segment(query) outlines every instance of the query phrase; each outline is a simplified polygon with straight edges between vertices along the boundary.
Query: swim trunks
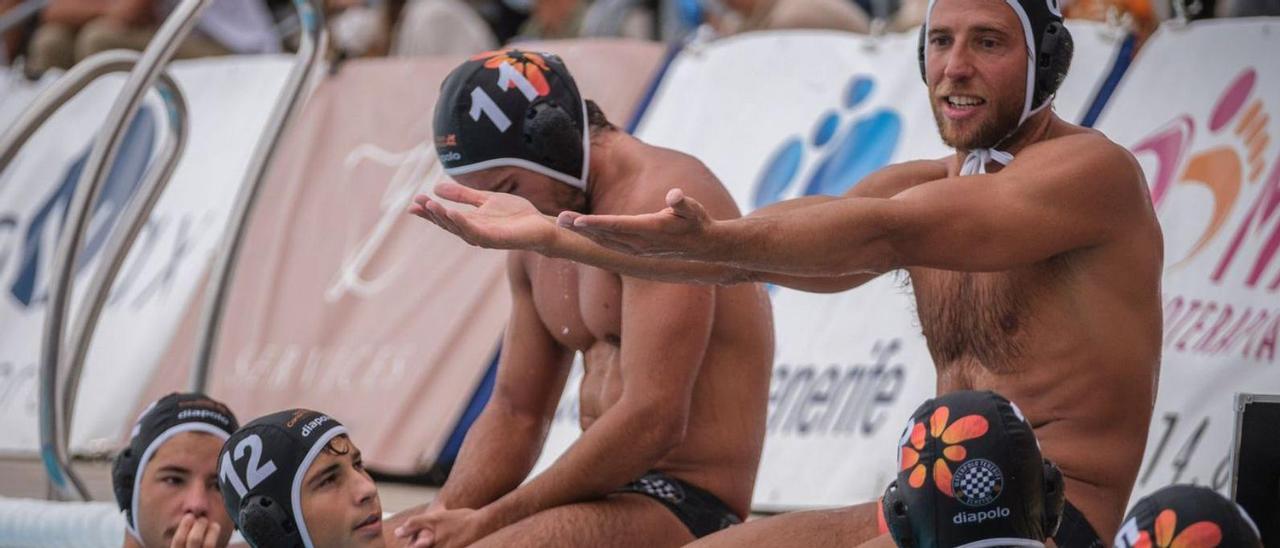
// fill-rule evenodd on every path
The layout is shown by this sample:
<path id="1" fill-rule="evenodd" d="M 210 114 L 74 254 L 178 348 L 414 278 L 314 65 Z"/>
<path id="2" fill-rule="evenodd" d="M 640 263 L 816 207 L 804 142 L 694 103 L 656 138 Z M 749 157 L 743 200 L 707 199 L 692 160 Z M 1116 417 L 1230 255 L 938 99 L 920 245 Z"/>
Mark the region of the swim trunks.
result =
<path id="1" fill-rule="evenodd" d="M 618 493 L 636 493 L 650 497 L 664 505 L 685 525 L 695 538 L 701 538 L 740 523 L 740 517 L 713 494 L 666 474 L 656 471 L 650 471 L 637 480 L 622 487 Z"/>
<path id="2" fill-rule="evenodd" d="M 1059 548 L 1105 548 L 1104 543 L 1080 511 L 1069 501 L 1069 500 L 1065 502 L 1059 528 L 1053 538 Z"/>

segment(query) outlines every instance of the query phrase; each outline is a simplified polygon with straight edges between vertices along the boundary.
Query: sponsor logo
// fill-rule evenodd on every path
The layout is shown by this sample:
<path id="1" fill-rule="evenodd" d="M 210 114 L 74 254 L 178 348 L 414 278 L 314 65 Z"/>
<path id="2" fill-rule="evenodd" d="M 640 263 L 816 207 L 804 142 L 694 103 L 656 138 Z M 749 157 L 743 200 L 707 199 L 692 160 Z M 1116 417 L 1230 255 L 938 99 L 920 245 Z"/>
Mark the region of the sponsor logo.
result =
<path id="1" fill-rule="evenodd" d="M 544 73 L 551 71 L 543 54 L 512 49 L 483 52 L 472 57 L 472 61 L 484 61 L 484 68 L 489 69 L 503 70 L 502 66 L 507 65 L 514 69 L 527 80 L 538 97 L 548 95 L 550 91 L 549 85 Z M 523 83 L 512 80 L 501 81 L 504 91 L 519 86 Z M 554 60 L 555 56 L 547 56 Z"/>
<path id="2" fill-rule="evenodd" d="M 462 155 L 460 153 L 453 151 L 449 151 L 440 153 L 441 160 L 447 162 L 458 161 L 462 159 Z"/>
<path id="3" fill-rule="evenodd" d="M 345 240 L 342 262 L 325 290 L 324 298 L 327 303 L 336 303 L 348 295 L 360 298 L 372 298 L 391 286 L 403 271 L 405 261 L 384 252 L 404 213 L 404 206 L 415 195 L 429 192 L 444 176 L 437 150 L 424 141 L 406 150 L 390 150 L 368 143 L 358 145 L 349 152 L 343 162 L 344 185 L 359 185 L 362 190 L 372 183 L 366 170 L 375 169 L 384 174 L 389 168 L 378 205 L 380 212 L 372 224 L 349 215 L 346 233 L 353 236 Z M 263 349 L 261 357 L 249 360 L 254 363 L 275 360 L 282 350 Z M 343 357 L 350 352 L 338 352 Z M 380 349 L 377 353 L 380 357 L 384 352 Z M 374 262 L 381 266 L 373 269 Z"/>
<path id="4" fill-rule="evenodd" d="M 309 411 L 303 410 L 296 410 L 293 415 L 290 419 L 286 424 L 286 428 L 293 428 L 297 423 L 300 420 L 304 417 L 308 416 Z"/>
<path id="5" fill-rule="evenodd" d="M 896 149 L 902 132 L 902 117 L 891 108 L 871 105 L 876 82 L 868 75 L 854 75 L 846 85 L 839 108 L 827 110 L 818 117 L 809 136 L 793 135 L 784 140 L 771 156 L 758 178 L 753 197 L 753 206 L 758 208 L 794 195 L 841 195 L 867 175 L 887 165 Z"/>
<path id="6" fill-rule="evenodd" d="M 1268 125 L 1275 105 L 1266 104 L 1262 93 L 1254 94 L 1258 78 L 1255 68 L 1246 68 L 1226 85 L 1206 117 L 1182 113 L 1162 125 L 1130 147 L 1135 157 L 1146 162 L 1152 200 L 1161 214 L 1172 208 L 1197 207 L 1206 219 L 1179 219 L 1180 230 L 1169 233 L 1169 269 L 1175 269 L 1187 265 L 1215 242 L 1228 238 L 1226 248 L 1211 266 L 1210 281 L 1221 284 L 1237 258 L 1254 256 L 1251 264 L 1240 270 L 1245 287 L 1254 288 L 1262 284 L 1271 292 L 1280 288 L 1280 272 L 1268 280 L 1263 277 L 1273 264 L 1280 241 L 1280 208 L 1280 162 L 1275 162 Z M 1241 207 L 1248 207 L 1242 216 L 1236 214 Z M 1266 166 L 1272 160 L 1272 168 L 1267 173 Z"/>
<path id="7" fill-rule="evenodd" d="M 210 419 L 226 425 L 230 424 L 229 419 L 222 414 L 211 410 L 195 408 L 196 409 L 187 409 L 180 412 L 176 418 L 180 421 L 191 419 Z"/>
<path id="8" fill-rule="evenodd" d="M 1002 507 L 999 507 L 980 512 L 961 512 L 956 514 L 953 518 L 953 523 L 957 525 L 978 524 L 985 521 L 1006 518 L 1010 516 L 1011 512 L 1008 508 Z"/>
<path id="9" fill-rule="evenodd" d="M 313 419 L 302 427 L 301 433 L 304 438 L 309 437 L 310 433 L 311 433 L 320 426 L 331 420 L 332 419 L 324 414 Z"/>
<path id="10" fill-rule="evenodd" d="M 953 485 L 954 478 L 948 462 L 964 462 L 968 451 L 961 443 L 983 437 L 989 431 L 989 424 L 986 418 L 980 415 L 967 415 L 948 424 L 950 413 L 949 406 L 939 406 L 931 415 L 928 422 L 913 422 L 909 428 L 909 433 L 899 455 L 900 473 L 911 470 L 905 483 L 912 488 L 923 488 L 931 467 L 934 484 L 939 491 L 949 497 L 956 497 Z M 922 462 L 921 454 L 929 437 L 937 439 L 943 446 L 940 457 L 931 462 Z"/>
<path id="11" fill-rule="evenodd" d="M 952 481 L 952 489 L 957 500 L 966 505 L 974 507 L 987 505 L 998 499 L 1003 489 L 1003 474 L 999 467 L 994 463 L 986 459 L 978 458 L 967 461 L 960 465 L 954 474 Z"/>
<path id="12" fill-rule="evenodd" d="M 88 159 L 89 150 L 85 150 L 64 172 L 62 181 L 36 209 L 23 232 L 18 213 L 0 212 L 0 273 L 9 274 L 11 261 L 16 263 L 12 279 L 6 281 L 14 303 L 26 309 L 44 302 L 56 247 L 61 235 L 66 214 Z M 75 275 L 82 273 L 102 250 L 111 229 L 140 184 L 157 137 L 155 117 L 152 108 L 143 106 L 129 125 L 116 158 L 100 188 L 99 195 L 91 207 L 89 223 L 81 243 L 83 249 L 76 262 Z"/>
<path id="13" fill-rule="evenodd" d="M 1183 548 L 1213 548 L 1219 546 L 1223 536 L 1220 526 L 1212 521 L 1199 521 L 1179 530 L 1177 512 L 1172 509 L 1165 509 L 1157 515 L 1149 530 L 1142 529 L 1134 518 L 1127 521 L 1117 535 L 1114 545 L 1118 548 L 1163 548 L 1176 546 Z"/>

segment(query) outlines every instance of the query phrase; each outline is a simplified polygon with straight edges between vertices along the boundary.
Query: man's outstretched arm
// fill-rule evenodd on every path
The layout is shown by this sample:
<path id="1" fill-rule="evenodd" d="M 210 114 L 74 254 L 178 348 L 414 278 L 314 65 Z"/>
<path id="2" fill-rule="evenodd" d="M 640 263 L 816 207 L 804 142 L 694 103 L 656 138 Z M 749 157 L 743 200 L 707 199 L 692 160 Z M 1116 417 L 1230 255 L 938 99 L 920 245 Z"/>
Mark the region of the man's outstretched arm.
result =
<path id="1" fill-rule="evenodd" d="M 1135 163 L 1125 150 L 1097 135 L 1077 135 L 1025 150 L 1010 166 L 995 174 L 940 179 L 909 188 L 889 198 L 844 198 L 796 210 L 725 221 L 711 220 L 696 202 L 673 190 L 668 196 L 669 207 L 657 213 L 629 216 L 598 216 L 562 215 L 559 221 L 601 244 L 633 254 L 709 262 L 743 270 L 813 277 L 838 276 L 881 272 L 908 265 L 967 271 L 992 271 L 1037 261 L 1074 249 L 1102 243 L 1145 197 Z"/>
<path id="2" fill-rule="evenodd" d="M 609 249 L 580 234 L 557 227 L 555 220 L 540 213 L 528 202 L 518 196 L 474 190 L 452 183 L 441 183 L 436 192 L 442 199 L 475 207 L 475 210 L 449 209 L 428 196 L 416 196 L 410 212 L 447 230 L 473 245 L 494 249 L 516 249 L 533 251 L 549 257 L 571 260 L 628 276 L 672 283 L 719 284 L 724 285 L 746 282 L 765 282 L 800 290 L 825 293 L 843 291 L 857 286 L 875 276 L 860 275 L 829 277 L 811 277 L 752 271 L 715 263 L 637 256 Z M 826 196 L 810 196 L 778 203 L 756 211 L 753 215 L 769 214 L 827 202 L 837 198 Z"/>

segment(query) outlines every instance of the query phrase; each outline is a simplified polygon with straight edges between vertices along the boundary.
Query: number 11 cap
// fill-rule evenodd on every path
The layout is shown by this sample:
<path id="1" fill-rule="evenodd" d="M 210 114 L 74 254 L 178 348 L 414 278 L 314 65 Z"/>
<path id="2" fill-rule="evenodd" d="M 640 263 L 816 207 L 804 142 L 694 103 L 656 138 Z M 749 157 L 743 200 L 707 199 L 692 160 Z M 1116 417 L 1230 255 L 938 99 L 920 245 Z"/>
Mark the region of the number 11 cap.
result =
<path id="1" fill-rule="evenodd" d="M 271 414 L 254 420 L 235 432 L 225 443 L 219 455 L 219 483 L 228 513 L 246 540 L 254 547 L 289 548 L 314 548 L 302 515 L 301 488 L 306 471 L 333 438 L 347 433 L 346 428 L 336 420 L 322 413 L 305 409 L 292 409 Z"/>
<path id="2" fill-rule="evenodd" d="M 434 145 L 446 173 L 459 175 L 496 167 L 519 167 L 545 175 L 585 191 L 588 172 L 590 143 L 585 102 L 563 61 L 554 54 L 510 49 L 482 53 L 474 56 L 452 71 L 443 82 L 434 113 Z"/>

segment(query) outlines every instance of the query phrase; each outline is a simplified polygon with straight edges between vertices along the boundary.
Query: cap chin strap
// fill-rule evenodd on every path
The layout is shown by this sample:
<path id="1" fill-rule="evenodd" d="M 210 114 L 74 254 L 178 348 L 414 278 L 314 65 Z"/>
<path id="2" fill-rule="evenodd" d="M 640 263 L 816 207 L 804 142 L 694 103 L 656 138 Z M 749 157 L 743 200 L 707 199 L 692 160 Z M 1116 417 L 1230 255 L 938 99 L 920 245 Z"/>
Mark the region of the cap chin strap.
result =
<path id="1" fill-rule="evenodd" d="M 1013 155 L 1007 152 L 991 148 L 971 150 L 965 159 L 960 172 L 961 176 L 980 174 L 986 174 L 986 163 L 994 161 L 1002 165 L 1006 165 L 1013 160 Z"/>
<path id="2" fill-rule="evenodd" d="M 963 176 L 987 173 L 986 164 L 993 161 L 1003 165 L 1008 165 L 1015 157 L 1010 153 L 993 147 L 987 148 L 980 148 L 971 150 L 963 162 L 959 176 Z M 1052 103 L 1052 96 L 1040 106 L 1023 115 L 1022 119 L 1014 130 L 1000 142 L 1007 140 L 1021 128 L 1026 119 L 1039 112 Z"/>

